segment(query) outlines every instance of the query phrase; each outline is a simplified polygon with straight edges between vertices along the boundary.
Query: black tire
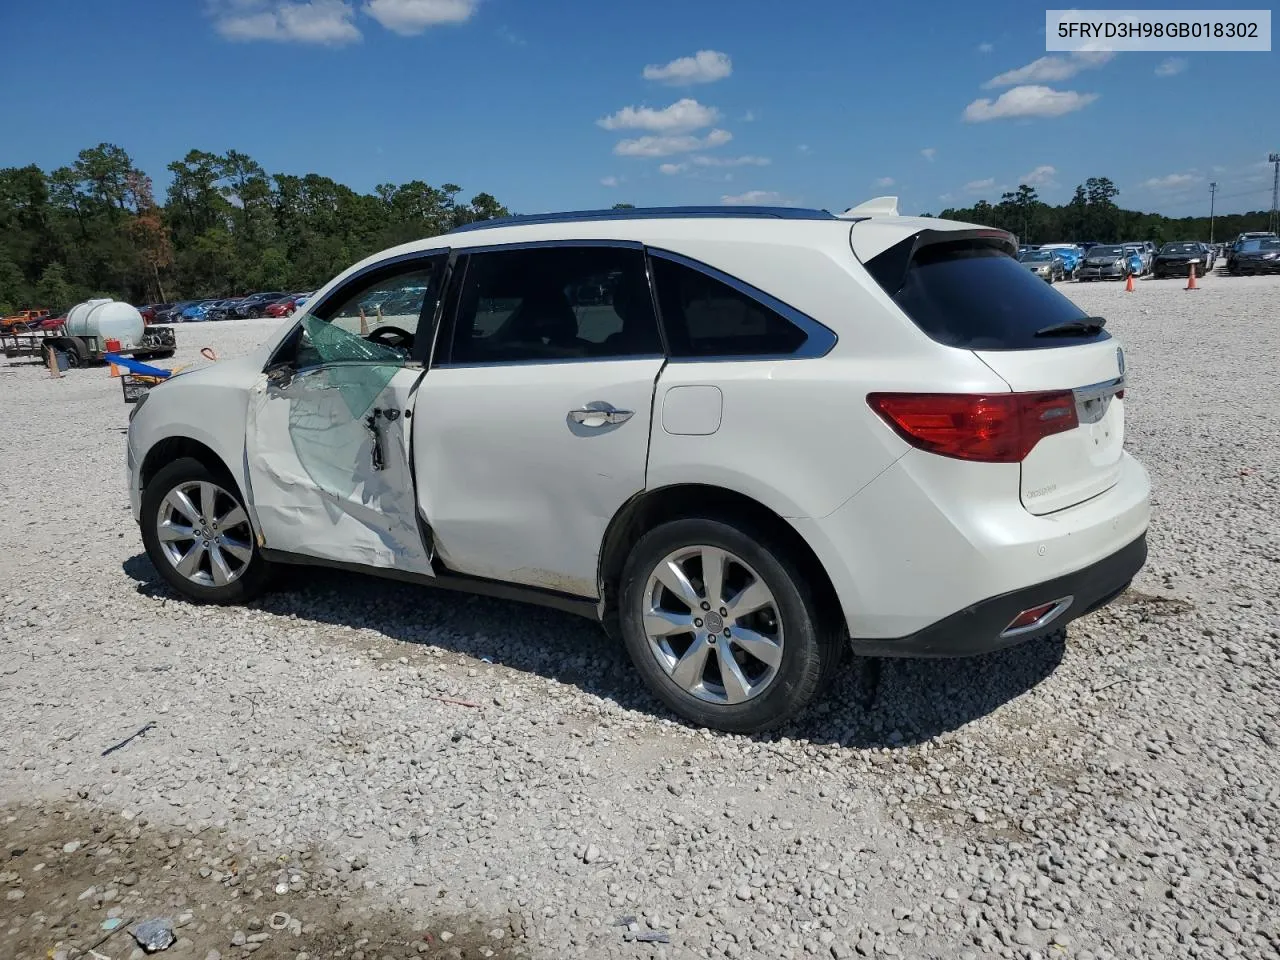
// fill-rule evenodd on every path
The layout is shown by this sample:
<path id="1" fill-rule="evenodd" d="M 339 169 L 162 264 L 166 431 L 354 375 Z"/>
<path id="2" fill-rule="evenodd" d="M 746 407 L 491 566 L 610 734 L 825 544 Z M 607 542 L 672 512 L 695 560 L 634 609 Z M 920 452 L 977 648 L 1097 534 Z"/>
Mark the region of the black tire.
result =
<path id="1" fill-rule="evenodd" d="M 692 518 L 667 522 L 647 532 L 633 547 L 622 572 L 619 617 L 624 641 L 632 661 L 651 690 L 675 713 L 697 725 L 734 733 L 755 733 L 784 723 L 807 707 L 832 681 L 847 651 L 847 643 L 832 617 L 823 615 L 809 581 L 783 547 L 752 525 L 735 520 Z M 751 567 L 771 592 L 782 631 L 783 653 L 773 678 L 760 693 L 741 703 L 712 703 L 695 696 L 676 683 L 658 661 L 645 632 L 643 616 L 648 581 L 655 568 L 674 551 L 693 546 L 711 546 L 730 552 Z"/>
<path id="2" fill-rule="evenodd" d="M 261 594 L 269 585 L 272 574 L 272 565 L 262 557 L 253 534 L 237 539 L 249 544 L 250 558 L 234 580 L 223 585 L 201 585 L 179 572 L 162 547 L 158 532 L 160 512 L 164 501 L 171 491 L 185 484 L 206 482 L 214 484 L 243 511 L 244 499 L 233 479 L 224 471 L 214 472 L 196 459 L 180 458 L 161 468 L 143 491 L 141 514 L 141 532 L 146 551 L 157 571 L 176 592 L 193 602 L 229 605 L 243 603 Z"/>

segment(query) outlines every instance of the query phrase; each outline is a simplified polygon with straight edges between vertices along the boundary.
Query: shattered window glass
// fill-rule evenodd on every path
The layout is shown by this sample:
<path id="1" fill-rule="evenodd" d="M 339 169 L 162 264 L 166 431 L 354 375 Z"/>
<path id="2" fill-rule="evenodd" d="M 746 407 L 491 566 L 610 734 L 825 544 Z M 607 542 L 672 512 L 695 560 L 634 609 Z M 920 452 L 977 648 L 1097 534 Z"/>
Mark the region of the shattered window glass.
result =
<path id="1" fill-rule="evenodd" d="M 401 349 L 375 343 L 313 317 L 305 317 L 302 322 L 302 331 L 297 350 L 297 364 L 299 368 L 320 367 L 308 373 L 306 379 L 313 389 L 336 390 L 341 394 L 352 417 L 357 418 L 364 416 L 395 374 L 408 360 L 408 354 Z"/>
<path id="2" fill-rule="evenodd" d="M 416 335 L 425 302 L 433 313 L 438 293 L 433 282 L 436 270 L 429 266 L 386 278 L 358 291 L 331 312 L 327 311 L 330 321 L 337 327 L 359 335 L 367 335 L 382 327 L 393 327 L 412 335 Z"/>

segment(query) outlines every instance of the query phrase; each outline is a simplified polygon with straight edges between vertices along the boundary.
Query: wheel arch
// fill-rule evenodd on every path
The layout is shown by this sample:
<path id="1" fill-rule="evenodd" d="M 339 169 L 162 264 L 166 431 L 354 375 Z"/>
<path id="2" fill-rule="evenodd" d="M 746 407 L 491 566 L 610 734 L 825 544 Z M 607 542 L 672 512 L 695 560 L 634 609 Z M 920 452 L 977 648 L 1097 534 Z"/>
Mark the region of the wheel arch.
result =
<path id="1" fill-rule="evenodd" d="M 144 493 L 149 483 L 164 466 L 178 459 L 189 458 L 197 460 L 212 472 L 223 476 L 235 485 L 236 491 L 245 502 L 244 486 L 237 474 L 220 454 L 210 444 L 186 435 L 170 435 L 157 440 L 144 455 L 139 473 L 140 488 Z"/>
<path id="2" fill-rule="evenodd" d="M 665 522 L 693 517 L 744 521 L 768 534 L 801 569 L 817 594 L 821 609 L 838 616 L 841 608 L 835 588 L 816 553 L 797 529 L 775 510 L 749 495 L 713 484 L 681 483 L 642 492 L 623 505 L 609 523 L 602 542 L 599 559 L 600 619 L 612 637 L 618 635 L 617 612 L 619 584 L 630 546 L 648 531 Z"/>

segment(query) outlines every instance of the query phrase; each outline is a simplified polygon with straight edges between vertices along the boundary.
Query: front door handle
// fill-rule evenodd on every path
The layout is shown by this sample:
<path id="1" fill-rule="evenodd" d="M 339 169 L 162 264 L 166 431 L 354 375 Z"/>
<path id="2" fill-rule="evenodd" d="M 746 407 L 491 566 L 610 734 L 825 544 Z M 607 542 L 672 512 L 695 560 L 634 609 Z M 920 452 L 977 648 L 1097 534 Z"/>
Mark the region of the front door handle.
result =
<path id="1" fill-rule="evenodd" d="M 634 415 L 634 411 L 609 408 L 582 408 L 569 411 L 570 418 L 578 424 L 589 427 L 599 427 L 607 425 L 624 423 Z"/>

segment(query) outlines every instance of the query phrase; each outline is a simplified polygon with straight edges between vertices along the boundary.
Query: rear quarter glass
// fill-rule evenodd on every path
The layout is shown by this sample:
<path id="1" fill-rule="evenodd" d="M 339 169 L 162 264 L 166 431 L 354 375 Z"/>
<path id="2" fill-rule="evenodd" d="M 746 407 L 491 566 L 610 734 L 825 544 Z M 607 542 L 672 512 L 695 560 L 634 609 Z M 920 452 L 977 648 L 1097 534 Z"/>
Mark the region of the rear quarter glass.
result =
<path id="1" fill-rule="evenodd" d="M 867 261 L 868 271 L 918 327 L 935 341 L 951 347 L 976 350 L 1018 350 L 1058 348 L 1109 339 L 1105 331 L 1038 337 L 1035 332 L 1067 321 L 1084 319 L 1087 315 L 1069 299 L 1034 274 L 997 244 L 981 240 L 943 241 L 920 247 L 908 261 L 903 255 L 917 240 L 912 236 Z"/>

